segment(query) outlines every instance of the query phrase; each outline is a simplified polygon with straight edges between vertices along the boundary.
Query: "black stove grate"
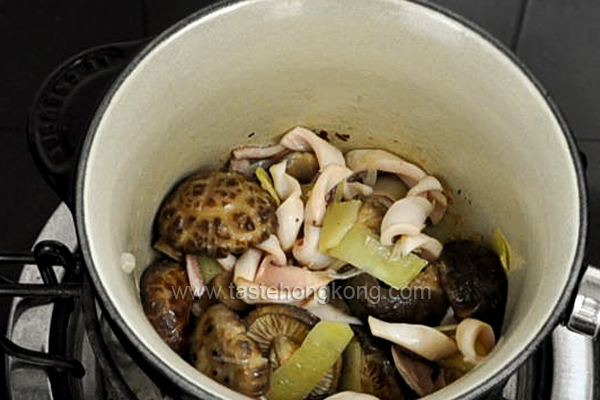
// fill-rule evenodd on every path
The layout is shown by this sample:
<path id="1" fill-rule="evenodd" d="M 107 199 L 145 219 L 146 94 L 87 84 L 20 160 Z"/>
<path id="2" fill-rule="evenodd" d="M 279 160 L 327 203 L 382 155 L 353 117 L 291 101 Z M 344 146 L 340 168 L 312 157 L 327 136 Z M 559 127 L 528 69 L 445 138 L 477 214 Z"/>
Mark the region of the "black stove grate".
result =
<path id="1" fill-rule="evenodd" d="M 35 265 L 43 279 L 43 284 L 25 284 L 11 281 L 0 274 L 0 297 L 20 297 L 33 300 L 28 304 L 32 307 L 51 302 L 55 305 L 52 324 L 56 326 L 52 333 L 48 352 L 36 351 L 22 347 L 12 341 L 4 334 L 0 334 L 0 352 L 30 365 L 47 369 L 54 400 L 62 400 L 73 399 L 68 383 L 70 379 L 82 378 L 86 372 L 80 360 L 68 356 L 68 343 L 66 342 L 65 327 L 75 307 L 79 307 L 85 326 L 86 334 L 106 382 L 109 384 L 108 393 L 110 399 L 138 400 L 137 396 L 133 393 L 119 372 L 102 336 L 94 292 L 89 280 L 82 268 L 81 258 L 78 253 L 73 254 L 65 245 L 57 241 L 42 241 L 37 243 L 31 253 L 0 254 L 0 267 L 20 267 L 24 264 Z M 59 283 L 54 270 L 56 266 L 64 268 L 65 272 L 63 279 Z"/>

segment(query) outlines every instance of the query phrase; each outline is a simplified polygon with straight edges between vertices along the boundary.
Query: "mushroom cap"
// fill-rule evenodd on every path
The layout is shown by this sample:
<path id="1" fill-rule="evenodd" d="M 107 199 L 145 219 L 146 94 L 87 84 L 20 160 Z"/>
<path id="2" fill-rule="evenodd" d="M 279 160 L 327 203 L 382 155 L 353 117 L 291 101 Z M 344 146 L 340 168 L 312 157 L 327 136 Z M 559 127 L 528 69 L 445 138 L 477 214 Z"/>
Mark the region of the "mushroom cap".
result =
<path id="1" fill-rule="evenodd" d="M 388 287 L 373 277 L 367 274 L 362 274 L 347 280 L 344 285 L 354 287 L 356 295 L 345 300 L 353 314 L 357 317 L 364 320 L 370 315 L 389 322 L 400 322 L 431 325 L 438 325 L 448 308 L 448 302 L 445 294 L 438 281 L 437 271 L 435 265 L 429 265 L 405 288 L 397 289 Z"/>
<path id="2" fill-rule="evenodd" d="M 243 394 L 253 397 L 258 397 L 264 394 L 268 388 L 270 370 L 268 360 L 262 356 L 260 349 L 256 343 L 247 335 L 245 326 L 237 314 L 222 304 L 216 304 L 208 309 L 201 317 L 193 333 L 191 348 L 191 359 L 196 368 L 213 379 Z"/>
<path id="3" fill-rule="evenodd" d="M 165 242 L 177 251 L 194 254 L 202 253 L 215 257 L 223 257 L 231 253 L 240 253 L 247 248 L 264 240 L 277 229 L 277 220 L 275 215 L 276 205 L 274 199 L 256 183 L 236 172 L 228 172 L 214 171 L 207 176 L 199 173 L 193 174 L 178 185 L 168 197 L 160 209 L 156 222 L 158 233 Z"/>
<path id="4" fill-rule="evenodd" d="M 188 279 L 185 269 L 176 262 L 168 261 L 159 261 L 149 266 L 144 272 L 140 280 L 140 292 L 143 309 L 146 316 L 161 338 L 175 351 L 179 351 L 183 348 L 187 341 L 190 314 L 193 300 L 191 293 L 183 296 L 176 296 L 177 290 L 184 290 L 188 285 Z"/>
<path id="5" fill-rule="evenodd" d="M 508 284 L 505 271 L 497 255 L 489 249 L 470 241 L 463 240 L 449 243 L 445 245 L 437 264 L 439 270 L 440 282 L 459 321 L 468 318 L 474 318 L 490 324 L 497 336 L 502 324 L 507 297 Z"/>

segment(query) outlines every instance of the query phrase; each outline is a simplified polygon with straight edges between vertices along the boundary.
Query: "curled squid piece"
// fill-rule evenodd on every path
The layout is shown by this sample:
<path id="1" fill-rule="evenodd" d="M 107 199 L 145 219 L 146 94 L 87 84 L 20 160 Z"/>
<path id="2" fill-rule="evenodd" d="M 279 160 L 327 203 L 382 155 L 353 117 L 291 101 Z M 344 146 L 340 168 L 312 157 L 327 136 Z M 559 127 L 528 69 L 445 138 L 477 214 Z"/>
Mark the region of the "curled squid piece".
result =
<path id="1" fill-rule="evenodd" d="M 206 283 L 203 275 L 199 265 L 197 257 L 194 255 L 185 255 L 186 267 L 186 271 L 190 285 L 193 290 L 194 296 L 201 297 L 204 292 L 206 288 Z"/>
<path id="2" fill-rule="evenodd" d="M 447 199 L 443 192 L 443 187 L 436 177 L 429 175 L 422 179 L 408 191 L 407 196 L 422 196 L 433 202 L 434 208 L 429 216 L 433 224 L 439 223 L 445 214 L 447 206 Z"/>
<path id="3" fill-rule="evenodd" d="M 345 391 L 329 396 L 323 400 L 380 400 L 376 397 L 368 394 L 353 392 L 355 391 Z"/>
<path id="4" fill-rule="evenodd" d="M 398 175 L 406 184 L 411 189 L 406 196 L 416 196 L 422 194 L 430 200 L 434 202 L 435 207 L 430 216 L 432 223 L 437 224 L 443 218 L 447 205 L 447 200 L 443 192 L 443 188 L 439 181 L 434 177 L 429 175 L 421 168 L 395 155 L 384 150 L 374 149 L 352 150 L 346 154 L 346 160 L 348 167 L 356 173 L 360 172 L 379 171 L 391 173 Z"/>
<path id="5" fill-rule="evenodd" d="M 229 170 L 238 172 L 247 177 L 252 177 L 257 169 L 262 168 L 267 168 L 280 160 L 287 155 L 291 151 L 280 144 L 266 147 L 245 145 L 233 149 L 229 163 Z"/>
<path id="6" fill-rule="evenodd" d="M 281 304 L 296 305 L 299 301 L 297 297 L 295 297 L 293 291 L 289 290 L 279 290 L 276 288 L 258 284 L 244 279 L 239 279 L 236 284 L 237 296 L 247 304 L 253 305 L 256 304 Z"/>
<path id="7" fill-rule="evenodd" d="M 287 261 L 287 258 L 284 252 L 277 236 L 271 234 L 268 239 L 256 245 L 256 248 L 265 252 L 268 255 L 264 258 L 277 265 L 286 265 Z"/>
<path id="8" fill-rule="evenodd" d="M 374 149 L 361 149 L 349 151 L 346 155 L 346 165 L 356 173 L 360 172 L 377 171 L 392 173 L 397 175 L 411 188 L 422 179 L 427 176 L 426 172 L 416 165 L 409 162 L 391 153 L 384 150 Z"/>
<path id="9" fill-rule="evenodd" d="M 496 343 L 493 329 L 489 324 L 473 318 L 467 318 L 459 323 L 456 330 L 456 341 L 459 351 L 463 354 L 465 361 L 476 364 L 482 361 L 492 349 Z"/>
<path id="10" fill-rule="evenodd" d="M 262 252 L 259 250 L 254 248 L 250 248 L 243 253 L 238 259 L 235 265 L 234 269 L 233 282 L 237 285 L 240 280 L 243 280 L 251 282 L 254 281 L 262 256 Z"/>
<path id="11" fill-rule="evenodd" d="M 276 211 L 276 216 L 278 221 L 277 236 L 284 251 L 290 250 L 296 240 L 304 219 L 304 205 L 301 199 L 302 193 L 300 183 L 296 179 L 286 172 L 287 161 L 285 160 L 272 166 L 270 171 L 277 194 L 283 201 L 278 207 Z"/>
<path id="12" fill-rule="evenodd" d="M 296 241 L 304 219 L 304 205 L 300 197 L 301 196 L 291 196 L 280 205 L 276 211 L 276 216 L 278 220 L 278 226 L 276 232 L 283 249 L 287 251 L 291 249 Z"/>
<path id="13" fill-rule="evenodd" d="M 443 249 L 443 245 L 436 239 L 423 233 L 420 233 L 416 235 L 408 235 L 402 236 L 395 242 L 393 253 L 403 257 L 407 256 L 410 252 L 419 252 L 422 257 L 429 261 L 434 261 L 438 259 Z"/>
<path id="14" fill-rule="evenodd" d="M 392 245 L 396 237 L 400 235 L 418 235 L 425 226 L 425 221 L 433 210 L 433 204 L 423 197 L 415 197 L 411 196 L 399 200 L 390 207 L 384 216 L 381 225 L 381 242 L 385 245 Z"/>
<path id="15" fill-rule="evenodd" d="M 262 263 L 258 271 L 254 281 L 255 283 L 269 287 L 274 287 L 281 290 L 292 290 L 297 289 L 297 292 L 303 291 L 299 300 L 307 299 L 314 294 L 318 289 L 327 285 L 333 280 L 333 276 L 329 274 L 312 271 L 306 268 L 291 266 L 276 266 L 266 263 Z"/>
<path id="16" fill-rule="evenodd" d="M 295 127 L 283 136 L 280 143 L 285 147 L 290 150 L 306 152 L 307 151 L 313 151 L 317 158 L 319 166 L 321 171 L 325 169 L 329 165 L 333 164 L 345 166 L 346 165 L 344 157 L 341 151 L 315 134 L 315 133 L 308 129 L 303 127 Z"/>
<path id="17" fill-rule="evenodd" d="M 273 157 L 286 152 L 286 147 L 281 144 L 277 144 L 275 145 L 266 147 L 260 146 L 251 146 L 247 145 L 238 147 L 232 150 L 232 157 L 239 160 L 242 159 L 265 159 Z"/>
<path id="18" fill-rule="evenodd" d="M 373 192 L 373 188 L 371 186 L 358 182 L 346 182 L 343 186 L 343 200 L 350 200 L 356 197 L 366 197 L 370 196 Z"/>
<path id="19" fill-rule="evenodd" d="M 372 335 L 393 342 L 419 356 L 431 361 L 436 361 L 442 359 L 451 355 L 457 351 L 457 345 L 454 340 L 434 328 L 425 325 L 397 323 L 390 323 L 382 321 L 370 316 L 368 322 Z"/>
<path id="20" fill-rule="evenodd" d="M 322 224 L 326 209 L 327 203 L 326 197 L 329 192 L 338 185 L 338 183 L 348 178 L 353 172 L 342 165 L 333 164 L 326 167 L 320 174 L 316 181 L 306 204 L 304 214 L 305 218 L 304 229 L 304 237 L 296 242 L 293 247 L 293 253 L 296 259 L 302 264 L 307 266 L 312 269 L 323 269 L 333 262 L 332 258 L 320 252 L 318 248 Z"/>

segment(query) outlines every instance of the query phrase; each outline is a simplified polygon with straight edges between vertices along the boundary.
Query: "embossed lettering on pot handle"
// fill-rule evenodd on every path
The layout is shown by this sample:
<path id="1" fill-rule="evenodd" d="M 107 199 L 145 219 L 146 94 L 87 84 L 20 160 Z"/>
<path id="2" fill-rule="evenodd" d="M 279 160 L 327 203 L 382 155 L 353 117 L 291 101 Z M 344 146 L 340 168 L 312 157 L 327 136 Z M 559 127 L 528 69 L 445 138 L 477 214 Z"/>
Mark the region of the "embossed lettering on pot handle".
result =
<path id="1" fill-rule="evenodd" d="M 74 203 L 75 183 L 81 147 L 96 110 L 109 87 L 124 68 L 149 40 L 145 39 L 137 41 L 113 44 L 89 49 L 67 60 L 50 74 L 37 93 L 29 113 L 27 134 L 30 151 L 42 175 L 61 198 L 72 210 Z"/>

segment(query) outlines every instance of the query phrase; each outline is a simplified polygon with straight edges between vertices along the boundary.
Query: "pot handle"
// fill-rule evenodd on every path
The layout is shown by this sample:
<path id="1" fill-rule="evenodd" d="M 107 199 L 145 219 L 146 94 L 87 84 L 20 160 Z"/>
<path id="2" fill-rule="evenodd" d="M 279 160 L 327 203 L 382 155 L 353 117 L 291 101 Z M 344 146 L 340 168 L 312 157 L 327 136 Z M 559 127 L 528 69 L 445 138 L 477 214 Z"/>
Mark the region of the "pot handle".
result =
<path id="1" fill-rule="evenodd" d="M 118 75 L 149 40 L 149 39 L 106 45 L 89 49 L 70 58 L 56 68 L 44 82 L 35 97 L 29 112 L 27 134 L 29 149 L 41 174 L 63 201 L 73 210 L 77 169 L 81 149 L 90 124 L 98 107 L 106 92 Z"/>
<path id="2" fill-rule="evenodd" d="M 555 329 L 552 335 L 552 340 L 554 363 L 554 370 L 551 396 L 551 400 L 570 399 L 592 400 L 596 394 L 595 388 L 594 340 L 600 329 L 600 269 L 589 264 L 586 269 L 581 280 L 568 321 L 566 326 L 560 325 Z"/>
<path id="3" fill-rule="evenodd" d="M 586 269 L 580 282 L 571 313 L 567 324 L 568 328 L 576 332 L 595 338 L 600 328 L 600 269 L 589 264 Z"/>

